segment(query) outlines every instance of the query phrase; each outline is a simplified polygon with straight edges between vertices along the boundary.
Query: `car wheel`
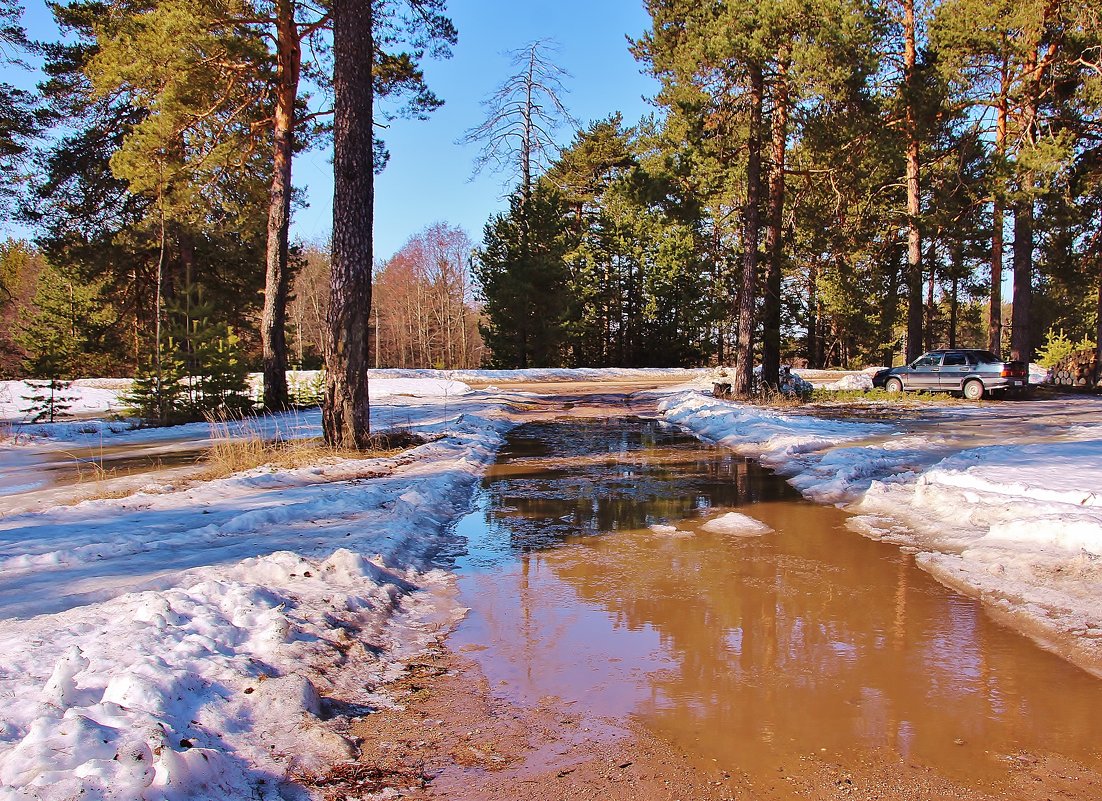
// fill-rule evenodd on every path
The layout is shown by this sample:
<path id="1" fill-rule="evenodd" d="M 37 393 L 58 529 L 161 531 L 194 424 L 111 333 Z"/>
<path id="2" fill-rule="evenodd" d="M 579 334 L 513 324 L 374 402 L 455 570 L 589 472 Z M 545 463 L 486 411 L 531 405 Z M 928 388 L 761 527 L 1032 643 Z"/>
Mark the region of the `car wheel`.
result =
<path id="1" fill-rule="evenodd" d="M 963 391 L 964 397 L 973 401 L 982 399 L 985 394 L 985 388 L 981 381 L 977 380 L 970 380 L 964 384 Z"/>
<path id="2" fill-rule="evenodd" d="M 893 377 L 888 379 L 885 384 L 885 390 L 890 393 L 898 393 L 903 391 L 903 384 L 901 380 Z"/>

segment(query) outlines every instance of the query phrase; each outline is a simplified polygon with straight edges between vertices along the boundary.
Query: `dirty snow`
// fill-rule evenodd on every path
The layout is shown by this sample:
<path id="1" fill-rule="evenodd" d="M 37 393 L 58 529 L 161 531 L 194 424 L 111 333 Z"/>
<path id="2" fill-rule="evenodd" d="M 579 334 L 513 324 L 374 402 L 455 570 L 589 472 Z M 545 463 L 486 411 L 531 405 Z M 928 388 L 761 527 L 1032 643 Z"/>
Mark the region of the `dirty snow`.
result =
<path id="1" fill-rule="evenodd" d="M 932 409 L 925 424 L 838 421 L 720 401 L 694 391 L 672 395 L 659 405 L 666 419 L 772 467 L 809 498 L 842 506 L 855 513 L 849 524 L 861 533 L 917 549 L 916 561 L 949 586 L 981 598 L 1009 622 L 1088 669 L 1102 676 L 1102 424 L 1068 425 L 1068 418 L 1102 421 L 1102 400 L 1083 397 L 1046 407 L 1026 402 L 1007 404 L 998 415 L 990 408 Z"/>
<path id="2" fill-rule="evenodd" d="M 418 383 L 432 398 L 397 398 L 372 410 L 375 425 L 395 424 L 439 438 L 399 456 L 360 460 L 335 460 L 299 469 L 262 468 L 182 490 L 164 486 L 129 496 L 0 517 L 0 687 L 4 710 L 0 730 L 0 798 L 273 799 L 306 797 L 292 777 L 307 776 L 355 753 L 342 728 L 351 700 L 387 703 L 370 691 L 457 618 L 452 576 L 432 567 L 434 554 L 450 545 L 447 524 L 467 508 L 471 491 L 511 424 L 495 410 L 507 401 L 438 393 Z M 58 429 L 50 440 L 26 440 L 0 454 L 4 462 L 56 444 L 57 438 L 98 436 L 75 429 Z M 116 442 L 182 435 L 179 430 L 130 430 L 124 426 L 105 434 Z M 284 415 L 259 423 L 267 429 L 313 430 L 316 420 Z"/>
<path id="3" fill-rule="evenodd" d="M 842 379 L 818 386 L 820 389 L 829 390 L 845 390 L 870 391 L 874 389 L 873 382 L 873 377 L 874 373 L 866 372 L 843 375 Z"/>

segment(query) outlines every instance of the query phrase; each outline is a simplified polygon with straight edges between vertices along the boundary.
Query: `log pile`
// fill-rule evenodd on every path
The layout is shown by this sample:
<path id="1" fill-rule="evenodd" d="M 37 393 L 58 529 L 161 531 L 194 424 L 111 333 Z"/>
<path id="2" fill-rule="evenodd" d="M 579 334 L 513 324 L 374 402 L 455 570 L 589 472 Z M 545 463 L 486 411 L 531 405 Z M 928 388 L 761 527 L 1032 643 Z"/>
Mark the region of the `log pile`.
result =
<path id="1" fill-rule="evenodd" d="M 1096 351 L 1092 348 L 1083 350 L 1072 354 L 1057 364 L 1052 370 L 1053 383 L 1064 386 L 1094 387 L 1099 376 Z"/>

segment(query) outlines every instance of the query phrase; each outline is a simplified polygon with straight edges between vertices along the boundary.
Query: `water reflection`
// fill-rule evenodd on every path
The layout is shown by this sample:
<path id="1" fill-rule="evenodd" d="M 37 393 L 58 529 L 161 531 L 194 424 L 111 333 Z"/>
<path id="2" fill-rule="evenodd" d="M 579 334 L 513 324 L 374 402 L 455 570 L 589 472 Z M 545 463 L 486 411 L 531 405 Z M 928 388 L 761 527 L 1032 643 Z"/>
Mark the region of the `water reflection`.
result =
<path id="1" fill-rule="evenodd" d="M 702 446 L 698 440 L 667 424 L 630 418 L 526 425 L 511 437 L 485 484 L 481 506 L 486 510 L 474 521 L 464 521 L 464 532 L 472 542 L 463 564 L 486 564 L 512 555 L 512 548 L 521 551 L 550 547 L 569 537 L 642 528 L 652 524 L 705 514 L 711 509 L 799 496 L 795 491 L 756 464 L 727 452 Z"/>
<path id="2" fill-rule="evenodd" d="M 479 656 L 491 682 L 517 698 L 533 699 L 552 694 L 584 702 L 601 714 L 634 715 L 698 756 L 748 771 L 770 773 L 801 754 L 876 750 L 931 766 L 959 779 L 986 780 L 1006 773 L 1005 755 L 1022 751 L 1059 753 L 1096 767 L 1102 726 L 1102 697 L 1097 680 L 990 622 L 976 603 L 942 589 L 896 548 L 857 537 L 845 529 L 843 512 L 800 501 L 785 484 L 756 466 L 650 423 L 605 421 L 526 427 L 518 432 L 485 483 L 480 510 L 462 522 L 470 541 L 460 580 L 472 615 L 457 635 L 458 642 L 490 646 Z M 749 539 L 705 532 L 699 525 L 734 506 L 775 528 L 775 534 Z M 666 520 L 688 535 L 659 535 L 645 527 Z"/>

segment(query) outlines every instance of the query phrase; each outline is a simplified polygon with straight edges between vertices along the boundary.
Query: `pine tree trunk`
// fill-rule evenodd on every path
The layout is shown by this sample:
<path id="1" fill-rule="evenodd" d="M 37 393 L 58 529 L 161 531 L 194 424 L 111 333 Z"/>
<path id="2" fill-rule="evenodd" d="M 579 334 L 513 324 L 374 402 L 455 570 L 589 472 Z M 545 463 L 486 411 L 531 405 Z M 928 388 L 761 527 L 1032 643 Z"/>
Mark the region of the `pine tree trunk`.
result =
<path id="1" fill-rule="evenodd" d="M 780 358 L 781 299 L 783 245 L 782 233 L 785 192 L 785 169 L 789 95 L 787 79 L 790 45 L 785 44 L 778 50 L 771 122 L 771 164 L 769 176 L 768 218 L 766 236 L 766 252 L 768 260 L 763 314 L 762 375 L 763 384 L 767 386 L 779 386 Z"/>
<path id="2" fill-rule="evenodd" d="M 333 8 L 334 166 L 334 209 L 332 242 L 331 303 L 328 316 L 330 338 L 326 361 L 326 395 L 323 410 L 323 428 L 326 441 L 330 445 L 363 449 L 369 445 L 370 433 L 368 383 L 371 292 L 374 155 L 373 150 L 373 101 L 372 68 L 375 57 L 373 33 L 373 0 L 335 0 Z"/>
<path id="3" fill-rule="evenodd" d="M 927 280 L 927 289 L 924 319 L 924 331 L 925 351 L 934 350 L 935 342 L 934 326 L 935 318 L 935 300 L 936 278 L 935 274 L 936 256 L 935 242 L 932 238 L 928 245 L 927 256 L 927 264 L 929 268 L 929 274 Z"/>
<path id="4" fill-rule="evenodd" d="M 762 119 L 764 87 L 763 71 L 759 64 L 753 64 L 750 69 L 749 101 L 750 105 L 747 174 L 747 199 L 744 216 L 744 230 L 743 239 L 744 249 L 738 314 L 738 337 L 735 375 L 732 392 L 735 397 L 745 398 L 751 395 L 754 351 L 753 334 L 755 319 L 755 289 L 761 221 L 760 216 L 760 206 L 762 185 L 761 174 Z"/>
<path id="5" fill-rule="evenodd" d="M 1096 310 L 1097 314 L 1096 321 L 1096 363 L 1097 369 L 1094 377 L 1096 384 L 1102 381 L 1102 248 L 1100 248 L 1096 256 L 1098 263 L 1098 290 Z"/>
<path id="6" fill-rule="evenodd" d="M 989 302 L 988 348 L 991 353 L 1001 357 L 1002 337 L 1002 271 L 1004 255 L 1004 209 L 1001 199 L 995 199 L 993 206 L 993 221 L 990 271 L 991 277 L 991 286 Z"/>
<path id="7" fill-rule="evenodd" d="M 959 283 L 963 268 L 963 246 L 959 241 L 953 244 L 951 259 L 952 277 L 950 294 L 948 348 L 957 348 L 957 336 L 959 324 Z"/>
<path id="8" fill-rule="evenodd" d="M 921 234 L 919 226 L 920 208 L 920 180 L 919 143 L 915 108 L 917 88 L 915 84 L 917 57 L 914 0 L 904 0 L 904 61 L 905 121 L 907 140 L 906 167 L 907 220 L 908 236 L 908 265 L 907 270 L 908 304 L 906 359 L 908 363 L 922 354 L 923 318 L 921 244 Z"/>
<path id="9" fill-rule="evenodd" d="M 265 288 L 261 327 L 263 374 L 263 403 L 266 411 L 284 410 L 289 404 L 287 380 L 286 310 L 289 288 L 288 249 L 292 186 L 291 177 L 294 140 L 295 112 L 301 64 L 301 49 L 294 14 L 294 0 L 276 0 L 277 66 L 273 135 L 273 175 L 270 188 L 267 233 Z"/>
<path id="10" fill-rule="evenodd" d="M 1027 169 L 1021 176 L 1020 185 L 1026 196 L 1015 203 L 1014 212 L 1013 297 L 1011 346 L 1011 355 L 1014 360 L 1029 362 L 1032 356 L 1032 288 L 1034 229 L 1034 200 L 1032 194 L 1036 177 Z M 1020 129 L 1025 143 L 1032 146 L 1037 141 L 1035 128 L 1038 109 L 1042 69 L 1037 49 L 1040 45 L 1039 40 L 1031 49 L 1024 66 L 1025 74 L 1029 77 L 1026 98 L 1021 110 Z M 1044 15 L 1056 4 L 1054 0 L 1046 10 Z"/>
<path id="11" fill-rule="evenodd" d="M 989 305 L 988 349 L 997 356 L 1001 356 L 1002 338 L 1002 278 L 1004 251 L 1004 209 L 1000 187 L 996 187 L 996 192 L 993 206 L 991 260 L 991 287 Z M 996 119 L 995 156 L 996 164 L 1000 164 L 1005 155 L 1007 131 L 1009 79 L 1008 68 L 1004 57 L 1000 87 L 1000 95 Z"/>
<path id="12" fill-rule="evenodd" d="M 1032 355 L 1032 350 L 1030 330 L 1031 325 L 1034 210 L 1032 197 L 1016 203 L 1014 210 L 1013 298 L 1012 321 L 1011 357 L 1015 360 L 1028 361 Z M 1032 187 L 1032 176 L 1026 176 L 1023 180 L 1023 186 Z"/>
<path id="13" fill-rule="evenodd" d="M 881 354 L 882 363 L 888 367 L 893 367 L 896 350 L 894 332 L 899 311 L 899 295 L 900 283 L 903 278 L 902 270 L 897 260 L 895 261 L 891 270 L 888 275 L 888 284 L 886 290 L 887 301 L 882 313 L 880 324 L 881 340 L 884 344 Z"/>
<path id="14" fill-rule="evenodd" d="M 808 366 L 814 370 L 818 365 L 817 358 L 818 345 L 817 330 L 818 323 L 817 314 L 817 306 L 818 300 L 817 296 L 818 264 L 814 261 L 809 265 L 808 280 L 808 301 L 807 338 L 806 342 Z"/>

